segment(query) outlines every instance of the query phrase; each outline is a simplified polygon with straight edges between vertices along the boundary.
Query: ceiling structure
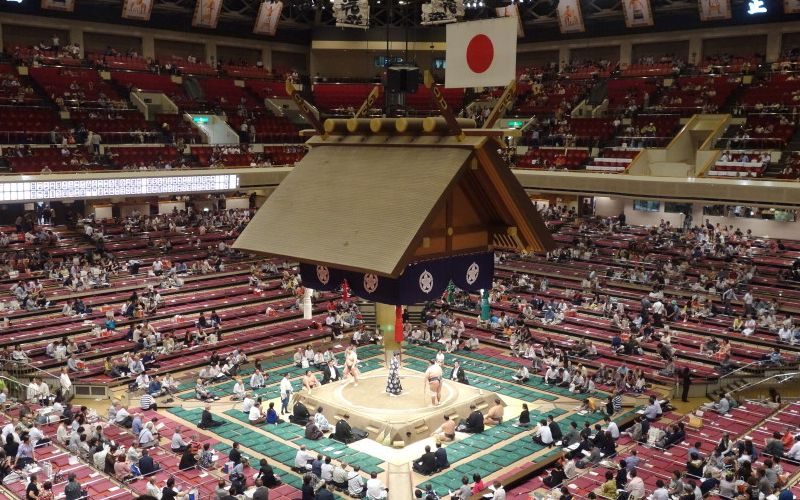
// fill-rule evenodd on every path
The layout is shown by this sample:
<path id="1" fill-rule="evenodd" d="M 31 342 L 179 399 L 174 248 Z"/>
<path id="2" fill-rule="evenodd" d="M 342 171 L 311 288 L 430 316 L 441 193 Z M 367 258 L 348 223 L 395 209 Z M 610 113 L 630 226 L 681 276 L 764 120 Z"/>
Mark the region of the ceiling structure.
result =
<path id="1" fill-rule="evenodd" d="M 525 42 L 595 37 L 660 31 L 800 20 L 800 15 L 784 15 L 781 0 L 765 0 L 769 12 L 756 16 L 747 15 L 747 0 L 732 0 L 733 19 L 726 21 L 700 23 L 697 0 L 652 0 L 655 22 L 651 28 L 626 29 L 621 8 L 621 0 L 580 0 L 586 27 L 585 33 L 570 35 L 560 34 L 556 17 L 557 0 L 517 0 L 526 32 Z M 251 35 L 252 28 L 261 0 L 224 0 L 217 30 L 191 28 L 191 19 L 196 0 L 155 0 L 151 20 L 147 23 L 121 19 L 122 0 L 77 0 L 75 12 L 70 14 L 41 10 L 37 0 L 25 0 L 19 4 L 1 0 L 3 10 L 15 12 L 156 28 L 259 38 L 269 40 L 274 38 Z M 306 43 L 312 38 L 372 39 L 376 36 L 385 36 L 385 30 L 368 30 L 371 35 L 364 35 L 362 30 L 344 30 L 335 28 L 331 0 L 286 0 L 275 41 Z M 444 38 L 444 27 L 420 27 L 421 0 L 370 0 L 371 7 L 370 18 L 371 28 L 394 28 L 391 39 L 409 38 L 408 31 L 413 30 L 413 38 L 420 40 L 435 40 Z M 507 5 L 509 0 L 467 0 L 465 20 L 495 17 L 495 7 Z"/>

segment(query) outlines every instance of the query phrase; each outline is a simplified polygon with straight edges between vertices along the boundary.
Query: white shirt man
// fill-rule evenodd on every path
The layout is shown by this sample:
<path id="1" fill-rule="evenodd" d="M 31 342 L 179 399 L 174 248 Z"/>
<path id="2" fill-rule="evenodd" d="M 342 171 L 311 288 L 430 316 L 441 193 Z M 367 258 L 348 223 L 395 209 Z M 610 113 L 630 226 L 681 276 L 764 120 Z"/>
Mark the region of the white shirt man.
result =
<path id="1" fill-rule="evenodd" d="M 247 413 L 249 414 L 254 404 L 254 400 L 250 397 L 246 396 L 243 401 L 242 404 L 242 412 Z"/>
<path id="2" fill-rule="evenodd" d="M 376 477 L 372 477 L 367 480 L 367 493 L 366 495 L 368 499 L 379 499 L 386 498 L 386 490 L 381 480 Z"/>
<path id="3" fill-rule="evenodd" d="M 542 425 L 539 432 L 539 436 L 540 440 L 543 445 L 549 445 L 553 443 L 552 430 L 546 425 Z"/>
<path id="4" fill-rule="evenodd" d="M 643 480 L 637 475 L 636 477 L 629 478 L 628 482 L 625 487 L 625 489 L 629 494 L 629 498 L 636 499 L 643 499 L 645 496 L 645 488 Z"/>
<path id="5" fill-rule="evenodd" d="M 188 446 L 190 442 L 186 442 L 182 437 L 179 431 L 177 428 L 173 435 L 171 442 L 171 449 L 174 451 L 184 449 Z"/>
<path id="6" fill-rule="evenodd" d="M 257 422 L 260 418 L 261 420 L 262 415 L 261 411 L 258 405 L 253 404 L 250 409 L 248 419 L 252 422 Z"/>
<path id="7" fill-rule="evenodd" d="M 789 450 L 786 454 L 786 457 L 796 461 L 800 460 L 800 440 L 797 440 Z"/>
<path id="8" fill-rule="evenodd" d="M 35 447 L 40 440 L 45 438 L 45 434 L 39 429 L 34 425 L 29 430 L 30 444 Z"/>
<path id="9" fill-rule="evenodd" d="M 72 383 L 70 378 L 66 371 L 63 371 L 60 376 L 59 380 L 63 393 L 68 393 L 71 391 Z"/>
<path id="10" fill-rule="evenodd" d="M 234 399 L 240 400 L 244 399 L 245 395 L 245 387 L 243 382 L 239 381 L 237 381 L 234 386 L 233 391 L 233 395 Z"/>
<path id="11" fill-rule="evenodd" d="M 620 435 L 620 433 L 619 429 L 617 425 L 614 421 L 610 421 L 607 426 L 606 430 L 610 432 L 613 439 L 618 439 Z"/>
<path id="12" fill-rule="evenodd" d="M 295 463 L 294 461 L 295 468 L 302 470 L 310 468 L 310 466 L 308 463 L 311 458 L 305 450 L 305 446 L 301 446 L 301 448 L 297 452 L 295 458 Z"/>
<path id="13" fill-rule="evenodd" d="M 120 407 L 121 408 L 117 408 L 116 414 L 114 420 L 114 422 L 118 424 L 122 424 L 127 418 L 130 415 L 126 408 Z"/>
<path id="14" fill-rule="evenodd" d="M 333 478 L 333 465 L 330 463 L 323 463 L 321 466 L 321 479 L 327 483 L 331 482 Z"/>
<path id="15" fill-rule="evenodd" d="M 331 430 L 331 426 L 322 412 L 317 412 L 314 417 L 314 421 L 316 426 L 323 432 Z"/>
<path id="16" fill-rule="evenodd" d="M 492 497 L 492 500 L 506 500 L 506 492 L 502 484 L 497 483 L 497 484 L 494 488 L 494 493 Z"/>
<path id="17" fill-rule="evenodd" d="M 145 446 L 154 441 L 154 437 L 150 428 L 150 426 L 145 426 L 139 433 L 138 439 L 140 446 Z"/>
<path id="18" fill-rule="evenodd" d="M 668 489 L 663 486 L 656 489 L 652 492 L 651 500 L 669 500 L 670 498 Z"/>
<path id="19" fill-rule="evenodd" d="M 556 381 L 557 380 L 558 372 L 556 367 L 554 366 L 550 366 L 547 370 L 545 374 L 544 379 L 545 383 L 552 383 Z"/>
<path id="20" fill-rule="evenodd" d="M 292 394 L 293 390 L 291 383 L 285 375 L 280 382 L 280 388 L 281 398 L 287 398 Z"/>

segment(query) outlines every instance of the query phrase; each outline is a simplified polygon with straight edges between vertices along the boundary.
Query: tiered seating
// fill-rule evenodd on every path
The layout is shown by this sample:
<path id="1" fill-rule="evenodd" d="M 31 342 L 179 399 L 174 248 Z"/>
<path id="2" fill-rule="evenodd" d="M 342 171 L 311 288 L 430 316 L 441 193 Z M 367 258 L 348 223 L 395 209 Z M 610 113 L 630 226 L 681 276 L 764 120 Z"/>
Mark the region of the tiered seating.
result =
<path id="1" fill-rule="evenodd" d="M 50 132 L 61 123 L 55 109 L 39 107 L 13 107 L 1 106 L 0 111 L 0 141 L 7 144 L 31 143 L 40 144 L 50 143 Z"/>
<path id="2" fill-rule="evenodd" d="M 518 91 L 519 98 L 515 108 L 516 113 L 521 114 L 553 113 L 560 109 L 567 112 L 582 99 L 590 87 L 591 82 L 582 80 L 578 81 L 560 80 L 553 83 L 549 83 L 542 86 L 540 91 L 534 94 L 526 91 L 521 85 Z"/>
<path id="3" fill-rule="evenodd" d="M 301 160 L 306 155 L 306 150 L 304 146 L 270 146 L 264 148 L 264 154 L 269 160 L 272 165 L 293 165 Z"/>
<path id="4" fill-rule="evenodd" d="M 315 102 L 319 108 L 330 111 L 335 110 L 344 112 L 349 108 L 354 109 L 358 109 L 375 86 L 374 84 L 364 83 L 315 83 L 313 86 L 313 91 Z M 376 102 L 376 108 L 382 105 L 383 86 L 379 85 L 380 96 Z"/>
<path id="5" fill-rule="evenodd" d="M 115 82 L 133 91 L 156 92 L 163 93 L 179 106 L 193 101 L 186 95 L 181 85 L 175 83 L 169 75 L 160 75 L 148 73 L 128 72 L 112 72 L 111 77 Z"/>
<path id="6" fill-rule="evenodd" d="M 641 151 L 640 149 L 604 148 L 597 157 L 593 158 L 586 167 L 587 171 L 602 173 L 620 173 L 624 172 L 633 160 Z"/>
<path id="7" fill-rule="evenodd" d="M 698 65 L 703 73 L 724 74 L 751 73 L 761 65 L 763 61 L 762 55 L 744 56 L 735 56 L 728 54 L 719 54 L 721 55 L 706 56 L 702 62 Z"/>
<path id="8" fill-rule="evenodd" d="M 685 471 L 688 450 L 696 442 L 700 442 L 704 449 L 713 449 L 726 431 L 734 442 L 745 438 L 750 430 L 778 418 L 772 415 L 774 408 L 750 403 L 734 409 L 727 416 L 709 412 L 702 415 L 702 428 L 696 429 L 685 425 L 686 436 L 683 441 L 672 446 L 667 450 L 645 446 L 632 442 L 627 437 L 619 439 L 618 444 L 628 448 L 627 452 L 619 451 L 618 456 L 624 458 L 630 455 L 630 450 L 636 448 L 641 464 L 637 467 L 637 474 L 644 482 L 646 491 L 651 492 L 656 489 L 656 481 L 660 479 L 667 485 L 670 481 L 673 470 Z M 599 491 L 599 487 L 605 480 L 605 472 L 609 470 L 615 474 L 615 469 L 601 465 L 570 480 L 571 491 L 584 496 L 591 491 Z M 797 412 L 796 405 L 784 410 L 788 415 L 795 416 Z M 792 474 L 797 466 L 784 464 L 784 470 Z M 759 460 L 752 464 L 754 470 L 763 464 L 763 460 Z M 657 422 L 653 426 L 663 428 L 668 424 Z M 686 483 L 692 476 L 684 476 L 680 481 Z M 671 418 L 679 416 L 671 414 L 664 417 L 664 421 Z M 696 484 L 700 478 L 694 478 Z"/>
<path id="9" fill-rule="evenodd" d="M 0 105 L 41 105 L 43 100 L 34 90 L 30 85 L 27 78 L 19 76 L 15 67 L 9 64 L 0 64 Z"/>
<path id="10" fill-rule="evenodd" d="M 97 71 L 93 69 L 75 68 L 41 67 L 29 68 L 30 76 L 54 99 L 62 99 L 67 107 L 109 107 L 114 103 L 118 103 L 122 100 L 114 88 L 101 79 Z"/>
<path id="11" fill-rule="evenodd" d="M 730 125 L 718 142 L 724 147 L 741 148 L 760 148 L 781 149 L 785 147 L 794 135 L 796 130 L 796 125 L 791 114 L 771 113 L 759 113 L 753 112 L 748 114 L 744 125 Z"/>
<path id="12" fill-rule="evenodd" d="M 800 100 L 800 80 L 794 79 L 788 79 L 787 75 L 773 74 L 769 80 L 753 84 L 751 87 L 746 89 L 740 99 L 741 103 L 746 109 L 758 112 L 776 111 L 780 111 L 789 106 L 796 106 Z"/>
<path id="13" fill-rule="evenodd" d="M 304 141 L 299 135 L 299 129 L 285 117 L 277 117 L 268 112 L 262 112 L 257 114 L 254 118 L 248 120 L 248 123 L 254 125 L 256 132 L 256 143 L 298 143 Z M 238 131 L 243 119 L 243 118 L 237 115 L 228 115 L 228 122 L 234 130 Z"/>
<path id="14" fill-rule="evenodd" d="M 150 66 L 150 62 L 146 57 L 135 55 L 112 55 L 95 52 L 91 52 L 86 55 L 88 59 L 97 66 L 112 70 L 148 71 Z"/>
<path id="15" fill-rule="evenodd" d="M 584 143 L 593 143 L 596 139 L 602 143 L 610 139 L 614 134 L 615 128 L 611 119 L 599 118 L 571 118 L 569 121 L 569 133 Z"/>
<path id="16" fill-rule="evenodd" d="M 795 179 L 800 178 L 800 153 L 796 152 L 792 152 L 783 154 L 788 156 L 785 161 L 785 164 L 778 177 L 784 179 Z"/>
<path id="17" fill-rule="evenodd" d="M 225 73 L 232 77 L 240 78 L 265 79 L 273 78 L 273 76 L 268 69 L 263 67 L 235 65 L 228 65 L 224 67 Z"/>
<path id="18" fill-rule="evenodd" d="M 39 173 L 46 165 L 52 172 L 65 171 L 76 171 L 81 169 L 80 163 L 76 164 L 71 160 L 76 159 L 79 163 L 82 152 L 73 146 L 66 148 L 67 154 L 64 153 L 64 148 L 60 147 L 51 147 L 31 148 L 29 156 L 20 156 L 13 153 L 9 154 L 7 153 L 5 157 L 13 172 L 20 173 Z M 83 168 L 88 168 L 85 164 Z"/>
<path id="19" fill-rule="evenodd" d="M 584 148 L 551 148 L 544 147 L 540 148 L 529 148 L 523 157 L 517 159 L 514 168 L 535 169 L 543 170 L 556 169 L 577 170 L 585 163 L 589 156 L 589 152 Z"/>
<path id="20" fill-rule="evenodd" d="M 150 138 L 151 134 L 146 134 L 150 129 L 143 115 L 137 110 L 126 110 L 110 111 L 100 110 L 92 111 L 79 109 L 70 111 L 70 115 L 75 122 L 83 124 L 87 130 L 101 134 L 104 143 L 134 143 L 139 142 L 139 136 Z"/>
<path id="21" fill-rule="evenodd" d="M 672 86 L 666 89 L 658 103 L 650 107 L 647 111 L 677 113 L 684 117 L 700 112 L 714 112 L 723 106 L 732 92 L 738 84 L 736 77 L 719 76 L 680 76 Z"/>
<path id="22" fill-rule="evenodd" d="M 164 124 L 167 124 L 171 132 L 174 136 L 175 140 L 182 139 L 188 144 L 202 143 L 202 138 L 198 131 L 188 122 L 183 119 L 183 115 L 179 114 L 166 114 L 160 113 L 156 115 L 156 124 L 160 130 Z"/>
<path id="23" fill-rule="evenodd" d="M 173 56 L 173 57 L 167 61 L 182 74 L 189 75 L 212 76 L 216 76 L 218 72 L 215 67 L 203 62 L 191 62 L 183 58 Z"/>
<path id="24" fill-rule="evenodd" d="M 721 158 L 716 161 L 713 167 L 706 175 L 712 176 L 735 177 L 760 177 L 767 168 L 770 162 L 768 153 L 753 151 L 742 151 L 730 153 L 725 152 Z M 730 158 L 725 158 L 726 154 Z"/>
<path id="25" fill-rule="evenodd" d="M 621 79 L 612 79 L 608 81 L 608 97 L 610 110 L 618 111 L 636 109 L 641 109 L 645 103 L 645 94 L 653 95 L 656 89 L 656 83 L 651 79 Z"/>
<path id="26" fill-rule="evenodd" d="M 11 50 L 6 49 L 7 52 L 12 53 L 15 59 L 23 60 L 27 63 L 36 63 L 49 65 L 72 66 L 81 66 L 81 60 L 79 56 L 80 50 L 79 44 L 74 43 L 64 46 L 58 51 L 48 48 L 43 48 L 39 45 L 31 47 L 24 47 L 16 46 Z"/>
<path id="27" fill-rule="evenodd" d="M 417 112 L 428 112 L 438 109 L 433 100 L 433 96 L 430 90 L 423 85 L 420 85 L 415 93 L 406 94 L 405 103 L 406 107 Z M 464 95 L 464 89 L 448 89 L 440 87 L 441 92 L 450 109 L 457 113 L 463 108 Z"/>
<path id="28" fill-rule="evenodd" d="M 263 103 L 256 99 L 243 87 L 237 86 L 235 80 L 223 78 L 203 78 L 197 80 L 200 84 L 208 101 L 228 111 L 237 109 L 242 103 L 249 110 L 263 108 Z"/>
<path id="29" fill-rule="evenodd" d="M 123 167 L 135 164 L 140 164 L 151 165 L 156 163 L 173 162 L 177 160 L 178 156 L 176 148 L 171 146 L 148 146 L 146 147 L 111 147 L 106 149 L 106 154 L 110 156 L 113 165 L 117 167 Z"/>
<path id="30" fill-rule="evenodd" d="M 622 68 L 620 72 L 622 76 L 627 77 L 667 76 L 673 73 L 674 64 L 671 62 L 660 62 L 656 63 L 643 63 L 631 64 L 626 67 Z"/>
<path id="31" fill-rule="evenodd" d="M 608 78 L 617 66 L 617 62 L 602 62 L 598 63 L 588 62 L 573 62 L 563 71 L 562 76 L 571 80 L 594 79 L 601 79 Z"/>
<path id="32" fill-rule="evenodd" d="M 215 148 L 211 146 L 191 146 L 191 154 L 197 157 L 200 164 L 206 166 L 210 166 L 214 164 L 219 163 L 225 166 L 248 166 L 254 161 L 254 157 L 251 153 L 233 152 L 229 152 L 221 148 Z"/>
<path id="33" fill-rule="evenodd" d="M 274 97 L 287 97 L 285 83 L 281 81 L 257 80 L 249 79 L 245 81 L 245 86 L 252 92 L 260 98 L 263 99 Z"/>

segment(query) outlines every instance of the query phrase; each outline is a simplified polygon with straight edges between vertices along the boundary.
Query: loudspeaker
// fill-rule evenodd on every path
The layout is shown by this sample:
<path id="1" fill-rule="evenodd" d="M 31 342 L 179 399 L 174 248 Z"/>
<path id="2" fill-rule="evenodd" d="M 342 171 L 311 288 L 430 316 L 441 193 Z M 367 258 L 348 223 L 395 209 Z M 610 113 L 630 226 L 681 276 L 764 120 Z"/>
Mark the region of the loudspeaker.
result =
<path id="1" fill-rule="evenodd" d="M 387 75 L 387 87 L 390 92 L 400 92 L 415 93 L 419 85 L 419 68 L 410 66 L 394 66 L 388 68 Z"/>

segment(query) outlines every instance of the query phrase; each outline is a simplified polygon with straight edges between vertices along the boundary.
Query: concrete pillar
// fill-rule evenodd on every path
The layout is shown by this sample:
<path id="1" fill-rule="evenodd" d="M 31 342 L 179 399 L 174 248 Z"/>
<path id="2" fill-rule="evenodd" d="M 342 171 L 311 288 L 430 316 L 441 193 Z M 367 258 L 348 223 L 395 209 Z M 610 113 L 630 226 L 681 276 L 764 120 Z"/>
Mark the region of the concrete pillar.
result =
<path id="1" fill-rule="evenodd" d="M 693 64 L 698 64 L 702 60 L 703 56 L 703 42 L 702 38 L 698 35 L 692 35 L 689 40 L 689 62 Z"/>
<path id="2" fill-rule="evenodd" d="M 69 31 L 69 43 L 78 43 L 80 47 L 80 57 L 83 58 L 85 51 L 83 31 L 80 27 L 71 27 Z"/>
<path id="3" fill-rule="evenodd" d="M 147 34 L 142 35 L 142 53 L 143 57 L 150 58 L 155 58 L 155 43 L 153 35 Z"/>
<path id="4" fill-rule="evenodd" d="M 619 61 L 621 66 L 627 66 L 631 64 L 632 60 L 632 45 L 633 45 L 631 41 L 623 41 L 620 46 L 620 50 Z"/>
<path id="5" fill-rule="evenodd" d="M 559 49 L 559 56 L 558 54 L 559 62 L 559 68 L 563 69 L 565 65 L 569 63 L 570 57 L 570 49 L 562 45 Z"/>
<path id="6" fill-rule="evenodd" d="M 309 288 L 305 288 L 304 293 L 302 305 L 303 309 L 303 317 L 306 321 L 312 319 L 312 298 L 314 290 Z"/>
<path id="7" fill-rule="evenodd" d="M 262 52 L 261 59 L 265 69 L 272 71 L 272 50 L 268 46 L 262 47 Z"/>
<path id="8" fill-rule="evenodd" d="M 770 30 L 767 35 L 766 54 L 766 62 L 769 63 L 777 62 L 780 58 L 782 45 L 782 33 L 777 30 Z"/>
<path id="9" fill-rule="evenodd" d="M 217 63 L 217 45 L 213 42 L 206 42 L 205 47 L 205 59 L 207 63 L 214 65 Z"/>

